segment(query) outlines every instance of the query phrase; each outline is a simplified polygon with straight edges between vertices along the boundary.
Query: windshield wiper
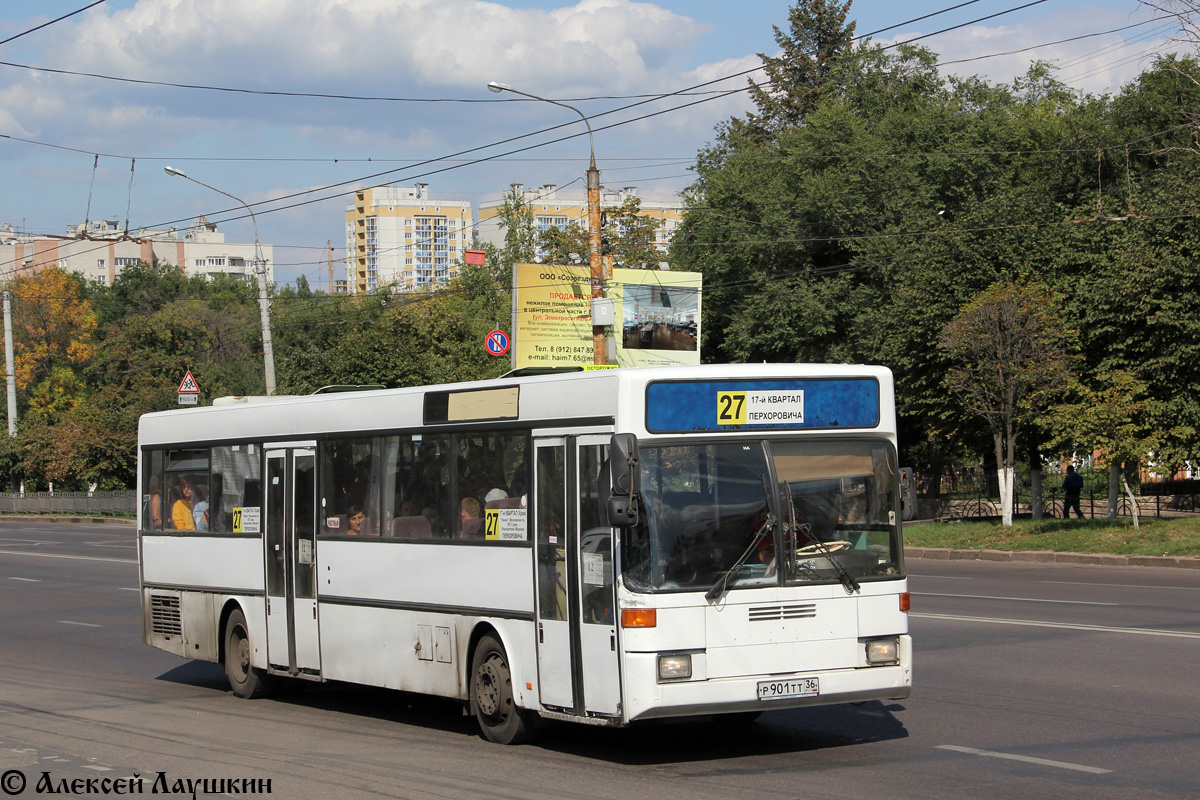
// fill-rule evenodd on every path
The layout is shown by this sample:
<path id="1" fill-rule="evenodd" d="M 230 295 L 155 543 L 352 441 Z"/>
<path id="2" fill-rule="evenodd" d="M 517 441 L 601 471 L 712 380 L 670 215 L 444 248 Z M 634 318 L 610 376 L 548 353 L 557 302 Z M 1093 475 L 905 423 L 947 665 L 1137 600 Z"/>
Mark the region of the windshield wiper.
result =
<path id="1" fill-rule="evenodd" d="M 727 589 L 732 577 L 756 549 L 761 541 L 769 537 L 775 522 L 774 516 L 769 513 L 763 523 L 755 533 L 748 547 L 728 569 L 704 595 L 709 602 L 716 602 L 724 593 Z"/>
<path id="2" fill-rule="evenodd" d="M 799 548 L 798 537 L 801 527 L 806 528 L 805 533 L 816 549 L 829 563 L 848 594 L 862 591 L 860 585 L 855 579 L 834 556 L 828 546 L 815 535 L 811 534 L 811 526 L 806 523 L 803 527 L 798 525 L 792 492 L 785 482 L 781 488 L 786 493 L 788 512 L 787 532 L 789 536 L 785 537 L 785 543 L 790 538 L 791 551 L 788 555 L 792 572 L 796 572 L 796 561 Z"/>

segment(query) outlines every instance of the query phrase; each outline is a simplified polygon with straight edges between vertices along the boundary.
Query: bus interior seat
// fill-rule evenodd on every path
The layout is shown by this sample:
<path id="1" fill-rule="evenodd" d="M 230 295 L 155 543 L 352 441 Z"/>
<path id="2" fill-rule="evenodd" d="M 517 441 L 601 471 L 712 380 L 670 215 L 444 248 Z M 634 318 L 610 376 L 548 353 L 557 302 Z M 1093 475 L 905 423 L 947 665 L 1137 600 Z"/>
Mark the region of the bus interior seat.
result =
<path id="1" fill-rule="evenodd" d="M 482 538 L 483 534 L 482 525 L 483 527 L 483 520 L 479 518 L 468 518 L 463 520 L 460 533 L 460 538 L 471 539 L 477 539 Z"/>
<path id="2" fill-rule="evenodd" d="M 391 524 L 391 536 L 399 538 L 432 538 L 433 534 L 429 520 L 424 516 L 395 517 Z"/>

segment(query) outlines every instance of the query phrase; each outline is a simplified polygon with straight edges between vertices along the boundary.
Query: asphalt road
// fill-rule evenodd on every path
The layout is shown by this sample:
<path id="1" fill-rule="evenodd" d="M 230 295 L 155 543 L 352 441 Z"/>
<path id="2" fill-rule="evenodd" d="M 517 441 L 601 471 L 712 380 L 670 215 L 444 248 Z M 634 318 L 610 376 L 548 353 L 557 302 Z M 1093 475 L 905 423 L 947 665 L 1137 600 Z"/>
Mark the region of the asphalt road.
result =
<path id="1" fill-rule="evenodd" d="M 143 794 L 186 788 L 185 779 L 270 780 L 271 796 L 290 798 L 471 797 L 534 798 L 984 798 L 1195 798 L 1200 791 L 1200 571 L 927 560 L 910 560 L 916 664 L 913 696 L 903 702 L 767 712 L 756 725 L 734 730 L 702 720 L 653 724 L 617 731 L 553 724 L 536 744 L 505 748 L 486 743 L 452 702 L 334 684 L 266 702 L 233 698 L 218 665 L 188 662 L 141 644 L 133 527 L 0 520 L 0 768 L 5 792 L 16 788 L 19 771 L 32 798 L 44 772 L 58 790 L 141 774 Z"/>

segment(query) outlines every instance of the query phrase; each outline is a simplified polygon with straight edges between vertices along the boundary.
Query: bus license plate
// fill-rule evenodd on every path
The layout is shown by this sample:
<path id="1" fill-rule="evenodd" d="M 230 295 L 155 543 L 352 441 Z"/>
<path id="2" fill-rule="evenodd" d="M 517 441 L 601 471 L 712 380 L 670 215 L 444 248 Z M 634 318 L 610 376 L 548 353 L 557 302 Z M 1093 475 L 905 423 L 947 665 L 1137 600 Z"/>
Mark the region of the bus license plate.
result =
<path id="1" fill-rule="evenodd" d="M 815 677 L 805 677 L 796 679 L 776 681 L 762 681 L 757 684 L 758 699 L 765 700 L 815 696 L 819 695 L 819 679 Z"/>

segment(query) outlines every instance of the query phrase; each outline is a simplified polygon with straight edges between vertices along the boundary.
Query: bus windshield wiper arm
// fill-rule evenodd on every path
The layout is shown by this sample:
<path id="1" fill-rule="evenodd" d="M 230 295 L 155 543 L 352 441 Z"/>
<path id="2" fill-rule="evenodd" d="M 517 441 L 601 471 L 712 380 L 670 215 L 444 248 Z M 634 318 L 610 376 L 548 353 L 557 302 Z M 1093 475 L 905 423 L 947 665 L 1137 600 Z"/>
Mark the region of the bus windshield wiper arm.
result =
<path id="1" fill-rule="evenodd" d="M 808 537 L 817 550 L 829 563 L 848 594 L 862 591 L 860 585 L 834 556 L 828 546 L 815 535 L 811 533 L 811 528 L 808 532 Z M 784 489 L 787 493 L 788 519 L 789 529 L 792 535 L 792 545 L 795 551 L 799 548 L 798 538 L 799 528 L 795 511 L 793 497 L 785 485 Z"/>
<path id="2" fill-rule="evenodd" d="M 728 587 L 733 575 L 757 547 L 761 539 L 769 536 L 775 521 L 773 516 L 769 512 L 763 523 L 755 533 L 748 547 L 728 569 L 705 594 L 706 600 L 714 602 L 721 597 Z"/>

